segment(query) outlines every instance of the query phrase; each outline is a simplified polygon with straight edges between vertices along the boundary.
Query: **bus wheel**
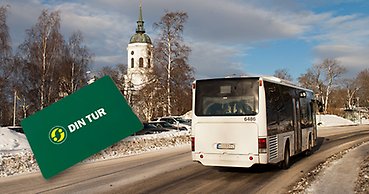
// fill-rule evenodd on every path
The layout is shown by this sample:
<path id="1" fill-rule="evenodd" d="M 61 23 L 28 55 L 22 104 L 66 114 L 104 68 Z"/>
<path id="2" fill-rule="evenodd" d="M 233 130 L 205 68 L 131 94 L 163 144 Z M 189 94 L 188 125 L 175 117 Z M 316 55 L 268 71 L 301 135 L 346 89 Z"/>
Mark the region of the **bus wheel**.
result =
<path id="1" fill-rule="evenodd" d="M 284 169 L 288 169 L 290 166 L 290 157 L 289 144 L 287 143 L 285 147 L 284 154 L 284 159 L 281 163 L 281 168 Z"/>

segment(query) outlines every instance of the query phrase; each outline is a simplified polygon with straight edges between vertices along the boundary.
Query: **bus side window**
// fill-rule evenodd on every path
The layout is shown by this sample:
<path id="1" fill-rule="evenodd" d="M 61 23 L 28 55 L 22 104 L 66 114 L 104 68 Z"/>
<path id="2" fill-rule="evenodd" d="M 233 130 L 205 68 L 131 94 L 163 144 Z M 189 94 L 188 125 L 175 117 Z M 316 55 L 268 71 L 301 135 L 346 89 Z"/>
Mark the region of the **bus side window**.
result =
<path id="1" fill-rule="evenodd" d="M 311 102 L 310 103 L 311 99 L 309 98 L 300 98 L 301 112 L 301 122 L 302 128 L 311 127 L 313 126 L 313 118 L 312 111 L 313 113 Z"/>
<path id="2" fill-rule="evenodd" d="M 266 101 L 267 122 L 268 126 L 268 127 L 275 128 L 278 123 L 278 107 L 279 109 L 278 103 L 281 103 L 279 102 L 278 101 L 279 91 L 275 84 L 267 82 L 265 82 Z"/>
<path id="3" fill-rule="evenodd" d="M 289 131 L 293 129 L 293 103 L 292 96 L 294 92 L 294 90 L 290 89 L 291 88 L 285 86 L 281 86 L 281 104 L 282 108 L 279 112 L 279 119 L 281 124 L 282 122 L 281 130 L 284 131 Z"/>

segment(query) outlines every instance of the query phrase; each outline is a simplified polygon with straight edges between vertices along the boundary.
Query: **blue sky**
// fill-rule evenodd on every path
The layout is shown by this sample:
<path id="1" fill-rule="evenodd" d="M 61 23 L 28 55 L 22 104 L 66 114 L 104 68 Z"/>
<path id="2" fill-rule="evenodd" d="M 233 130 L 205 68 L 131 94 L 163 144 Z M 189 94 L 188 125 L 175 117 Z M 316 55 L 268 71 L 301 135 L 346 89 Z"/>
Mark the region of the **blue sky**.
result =
<path id="1" fill-rule="evenodd" d="M 369 1 L 363 0 L 332 0 L 328 1 L 306 0 L 251 0 L 247 1 L 239 0 L 183 0 L 179 1 L 167 0 L 143 0 L 143 15 L 147 33 L 154 41 L 158 34 L 152 28 L 153 23 L 159 21 L 165 10 L 174 11 L 185 11 L 190 15 L 184 31 L 184 39 L 192 51 L 189 62 L 195 69 L 196 78 L 219 77 L 235 74 L 253 74 L 272 75 L 276 69 L 287 69 L 295 80 L 314 64 L 319 63 L 325 58 L 336 58 L 348 71 L 346 77 L 354 76 L 360 71 L 369 67 Z M 42 9 L 60 10 L 62 19 L 61 31 L 66 38 L 74 31 L 79 30 L 83 33 L 87 45 L 95 55 L 94 62 L 91 66 L 95 71 L 105 65 L 112 65 L 120 63 L 127 64 L 127 53 L 126 49 L 129 39 L 134 33 L 138 12 L 139 0 L 78 0 L 72 1 L 50 0 L 2 0 L 2 5 L 10 5 L 8 17 L 8 22 L 14 47 L 18 46 L 25 39 L 25 30 L 34 25 Z"/>

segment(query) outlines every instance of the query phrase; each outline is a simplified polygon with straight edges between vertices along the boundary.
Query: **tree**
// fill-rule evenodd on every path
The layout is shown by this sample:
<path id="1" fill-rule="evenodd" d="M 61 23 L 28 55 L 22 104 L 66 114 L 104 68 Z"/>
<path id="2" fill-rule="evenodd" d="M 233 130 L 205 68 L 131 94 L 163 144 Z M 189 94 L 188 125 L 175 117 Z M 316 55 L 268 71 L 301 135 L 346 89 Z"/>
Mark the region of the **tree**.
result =
<path id="1" fill-rule="evenodd" d="M 292 82 L 293 81 L 292 77 L 289 73 L 287 69 L 278 69 L 274 72 L 274 76 L 281 79 L 287 80 Z"/>
<path id="2" fill-rule="evenodd" d="M 345 68 L 340 65 L 337 60 L 333 59 L 324 59 L 322 63 L 313 65 L 311 69 L 310 67 L 305 74 L 301 75 L 298 79 L 300 84 L 304 87 L 312 89 L 322 101 L 324 105 L 324 112 L 326 113 L 328 109 L 329 99 L 331 93 L 334 86 L 337 85 L 337 79 L 345 72 Z"/>
<path id="3" fill-rule="evenodd" d="M 137 94 L 127 98 L 132 100 L 133 98 L 135 104 L 138 109 L 135 110 L 143 120 L 150 120 L 156 117 L 163 116 L 163 108 L 166 104 L 166 95 L 165 80 L 162 79 L 163 77 L 159 69 L 154 66 L 153 70 L 146 74 L 147 82 L 144 87 L 139 90 Z"/>
<path id="4" fill-rule="evenodd" d="M 13 62 L 12 58 L 12 54 L 11 39 L 9 33 L 9 29 L 7 23 L 7 6 L 1 6 L 0 9 L 0 124 L 10 124 L 11 118 L 11 108 L 9 100 L 13 93 L 13 88 L 11 87 L 11 83 L 10 76 L 12 71 L 12 62 Z"/>
<path id="5" fill-rule="evenodd" d="M 119 64 L 113 67 L 111 66 L 106 66 L 102 67 L 100 71 L 98 73 L 98 77 L 109 76 L 112 78 L 119 90 L 123 92 L 124 88 L 125 78 L 124 80 L 124 75 L 126 75 L 127 69 L 127 65 L 121 64 Z"/>
<path id="6" fill-rule="evenodd" d="M 356 94 L 357 93 L 359 89 L 356 79 L 343 79 L 341 84 L 343 88 L 346 92 L 346 109 L 352 110 L 353 108 L 355 98 Z"/>
<path id="7" fill-rule="evenodd" d="M 60 25 L 61 19 L 58 11 L 49 12 L 48 10 L 43 10 L 36 24 L 30 29 L 26 30 L 26 37 L 24 42 L 18 47 L 18 51 L 14 61 L 16 69 L 14 72 L 14 77 L 17 77 L 16 85 L 22 106 L 23 116 L 41 109 L 76 91 L 78 89 L 87 84 L 86 81 L 88 65 L 92 59 L 92 55 L 83 43 L 83 37 L 81 33 L 77 31 L 71 35 L 68 41 L 65 41 L 60 32 Z"/>
<path id="8" fill-rule="evenodd" d="M 24 43 L 19 46 L 20 54 L 27 65 L 28 72 L 27 79 L 30 81 L 32 86 L 29 92 L 34 93 L 35 97 L 31 101 L 36 104 L 37 109 L 42 109 L 46 106 L 55 101 L 59 94 L 58 91 L 59 87 L 56 85 L 59 80 L 55 79 L 57 73 L 56 68 L 61 62 L 64 42 L 62 35 L 60 33 L 60 17 L 59 12 L 55 11 L 50 13 L 48 10 L 43 10 L 35 26 L 26 31 L 26 39 Z"/>
<path id="9" fill-rule="evenodd" d="M 321 65 L 322 69 L 325 74 L 326 90 L 324 102 L 324 110 L 327 111 L 328 109 L 328 103 L 329 97 L 332 91 L 332 87 L 336 84 L 335 81 L 346 71 L 345 68 L 340 65 L 339 64 L 337 60 L 333 59 L 325 59 Z"/>
<path id="10" fill-rule="evenodd" d="M 68 43 L 64 46 L 64 50 L 62 54 L 63 56 L 61 64 L 58 68 L 60 74 L 58 75 L 59 79 L 60 93 L 68 95 L 71 94 L 84 85 L 86 85 L 87 80 L 86 79 L 86 73 L 88 69 L 88 65 L 92 58 L 92 56 L 87 48 L 83 43 L 83 37 L 82 32 L 78 31 L 73 33 L 69 39 Z"/>
<path id="11" fill-rule="evenodd" d="M 191 90 L 191 83 L 193 79 L 193 69 L 188 63 L 188 57 L 191 51 L 189 47 L 184 44 L 182 35 L 183 35 L 184 24 L 187 22 L 188 16 L 186 12 L 166 12 L 159 22 L 154 24 L 154 29 L 159 30 L 159 35 L 154 52 L 154 63 L 158 69 L 156 72 L 163 74 L 157 76 L 165 75 L 161 80 L 165 81 L 166 92 L 166 101 L 165 114 L 169 115 L 178 114 L 184 109 L 173 111 L 173 107 L 180 107 L 182 106 L 189 110 L 188 104 L 188 100 L 184 103 L 178 100 L 179 95 L 180 96 L 190 100 L 191 98 L 189 94 Z"/>
<path id="12" fill-rule="evenodd" d="M 119 73 L 119 76 L 117 81 L 116 82 L 117 86 L 120 90 L 121 91 L 125 90 L 124 89 L 125 80 L 125 76 L 127 73 L 127 65 L 125 64 L 118 64 L 117 63 L 116 68 Z"/>
<path id="13" fill-rule="evenodd" d="M 357 93 L 357 97 L 359 97 L 360 102 L 359 102 L 361 106 L 365 106 L 369 107 L 369 73 L 369 69 L 366 69 L 362 71 L 357 75 L 356 81 L 357 83 L 357 87 L 359 88 Z"/>
<path id="14" fill-rule="evenodd" d="M 7 17 L 7 7 L 5 6 L 1 6 L 0 9 L 0 59 L 1 77 L 5 77 L 5 78 L 9 76 L 11 71 L 10 68 L 11 68 L 10 64 L 12 61 L 12 54 L 11 39 L 9 33 L 9 29 L 6 21 Z"/>
<path id="15" fill-rule="evenodd" d="M 321 71 L 322 71 L 320 66 L 316 64 L 309 68 L 306 73 L 301 75 L 298 79 L 298 81 L 302 87 L 304 87 L 313 90 L 316 95 L 317 95 L 318 99 L 324 100 L 323 99 L 323 93 L 325 86 L 322 80 Z"/>

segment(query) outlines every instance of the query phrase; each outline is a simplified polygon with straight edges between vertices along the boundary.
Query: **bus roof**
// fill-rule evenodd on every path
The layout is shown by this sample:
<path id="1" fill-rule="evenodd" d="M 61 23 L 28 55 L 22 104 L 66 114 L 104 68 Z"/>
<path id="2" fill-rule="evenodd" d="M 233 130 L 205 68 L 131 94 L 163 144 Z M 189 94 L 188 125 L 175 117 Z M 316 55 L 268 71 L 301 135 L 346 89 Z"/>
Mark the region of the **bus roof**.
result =
<path id="1" fill-rule="evenodd" d="M 313 92 L 311 89 L 309 89 L 301 87 L 294 83 L 290 81 L 282 79 L 272 76 L 249 76 L 244 75 L 240 76 L 229 76 L 221 78 L 222 77 L 217 78 L 213 78 L 199 79 L 195 81 L 202 80 L 214 80 L 231 79 L 241 79 L 239 78 L 246 79 L 257 79 L 265 81 L 267 81 L 291 87 L 314 93 Z"/>

